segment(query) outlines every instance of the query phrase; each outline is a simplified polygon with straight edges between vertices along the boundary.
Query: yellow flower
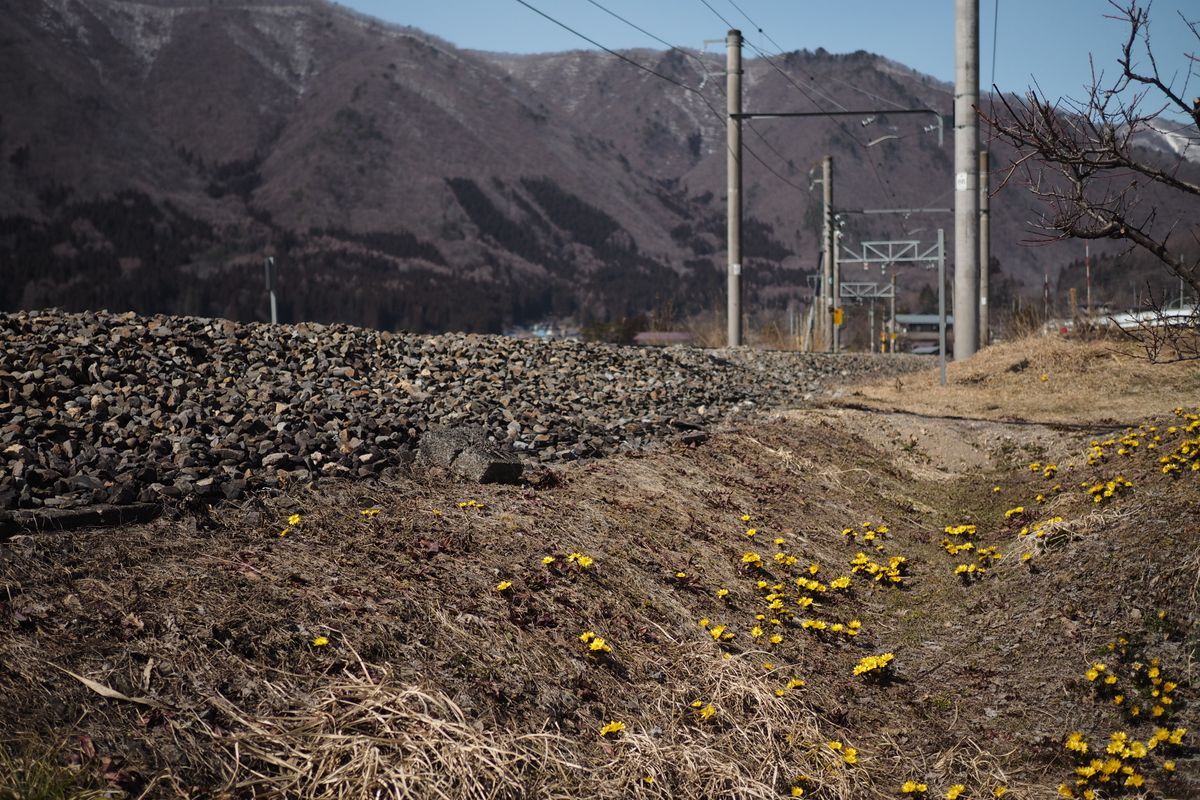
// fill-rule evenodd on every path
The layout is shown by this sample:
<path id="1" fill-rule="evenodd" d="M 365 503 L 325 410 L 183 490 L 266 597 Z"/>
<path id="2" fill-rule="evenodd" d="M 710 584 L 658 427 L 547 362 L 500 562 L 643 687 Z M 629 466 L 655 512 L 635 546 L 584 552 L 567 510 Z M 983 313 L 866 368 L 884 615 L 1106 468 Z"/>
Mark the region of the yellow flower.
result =
<path id="1" fill-rule="evenodd" d="M 748 537 L 753 537 L 757 534 L 758 530 L 754 528 L 750 528 L 745 531 L 745 535 Z"/>
<path id="2" fill-rule="evenodd" d="M 603 638 L 597 636 L 589 642 L 588 646 L 591 651 L 600 652 L 611 652 L 612 648 L 606 642 Z"/>
<path id="3" fill-rule="evenodd" d="M 749 522 L 751 518 L 749 514 L 743 514 L 740 518 L 742 522 Z"/>
<path id="4" fill-rule="evenodd" d="M 542 565 L 548 565 L 554 563 L 556 560 L 555 556 L 549 555 L 542 558 Z"/>
<path id="5" fill-rule="evenodd" d="M 839 741 L 829 741 L 828 746 L 835 751 L 843 749 L 843 744 Z"/>
<path id="6" fill-rule="evenodd" d="M 380 513 L 381 509 L 377 508 L 369 508 L 360 510 L 360 514 L 365 517 L 372 518 L 376 516 Z"/>
<path id="7" fill-rule="evenodd" d="M 1162 764 L 1163 771 L 1172 772 L 1176 770 L 1176 764 L 1174 760 L 1165 760 Z"/>
<path id="8" fill-rule="evenodd" d="M 593 558 L 585 555 L 579 555 L 575 562 L 582 568 L 586 569 L 590 567 L 594 562 Z"/>
<path id="9" fill-rule="evenodd" d="M 512 583 L 506 580 L 502 580 L 495 585 L 495 590 L 499 592 L 503 592 L 508 590 L 512 587 Z"/>
<path id="10" fill-rule="evenodd" d="M 292 526 L 300 524 L 302 520 L 301 514 L 291 514 L 288 519 L 288 524 Z"/>
<path id="11" fill-rule="evenodd" d="M 900 792 L 908 794 L 915 794 L 927 792 L 927 785 L 923 783 L 919 783 L 908 779 L 901 787 Z"/>
<path id="12" fill-rule="evenodd" d="M 843 759 L 846 764 L 852 765 L 857 763 L 857 752 L 855 748 L 845 747 L 843 754 Z"/>
<path id="13" fill-rule="evenodd" d="M 697 712 L 701 720 L 707 720 L 714 716 L 717 712 L 717 709 L 711 704 L 706 705 Z"/>
<path id="14" fill-rule="evenodd" d="M 1000 798 L 1004 796 L 1007 792 L 1007 788 L 1003 786 L 997 786 L 993 791 L 993 796 L 996 798 Z"/>
<path id="15" fill-rule="evenodd" d="M 1064 748 L 1083 754 L 1087 754 L 1089 747 L 1081 732 L 1076 731 L 1068 735 Z"/>
<path id="16" fill-rule="evenodd" d="M 804 795 L 804 789 L 798 786 L 792 786 L 790 792 L 790 796 L 795 797 L 800 797 Z"/>
<path id="17" fill-rule="evenodd" d="M 680 571 L 675 573 L 675 578 L 679 579 L 683 579 L 687 578 L 687 573 L 685 572 Z"/>
<path id="18" fill-rule="evenodd" d="M 773 644 L 778 644 L 782 643 L 783 639 L 782 635 L 775 634 L 769 637 L 769 641 Z"/>
<path id="19" fill-rule="evenodd" d="M 966 789 L 965 784 L 957 784 L 950 786 L 946 794 L 947 800 L 957 800 Z"/>
<path id="20" fill-rule="evenodd" d="M 612 734 L 617 734 L 623 731 L 626 727 L 623 722 L 615 721 L 611 721 L 600 728 L 599 735 L 602 737 Z"/>
<path id="21" fill-rule="evenodd" d="M 318 636 L 312 640 L 311 644 L 315 647 L 321 647 L 325 646 L 329 644 L 329 639 L 324 636 Z"/>

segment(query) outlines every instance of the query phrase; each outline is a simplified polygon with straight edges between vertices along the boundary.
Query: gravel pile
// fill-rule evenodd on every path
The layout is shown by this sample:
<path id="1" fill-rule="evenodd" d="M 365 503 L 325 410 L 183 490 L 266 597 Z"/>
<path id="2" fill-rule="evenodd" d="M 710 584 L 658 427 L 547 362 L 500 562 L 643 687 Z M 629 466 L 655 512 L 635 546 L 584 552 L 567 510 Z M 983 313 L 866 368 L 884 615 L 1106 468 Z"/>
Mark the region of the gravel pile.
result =
<path id="1" fill-rule="evenodd" d="M 694 436 L 713 422 L 752 408 L 796 404 L 857 377 L 926 368 L 929 361 L 907 356 L 817 355 L 776 352 L 641 348 L 457 334 L 426 336 L 385 333 L 346 326 L 241 324 L 223 320 L 100 313 L 20 312 L 0 315 L 0 509 L 73 508 L 85 505 L 237 498 L 249 490 L 331 477 L 369 477 L 404 470 L 424 432 L 444 426 L 482 425 L 497 443 L 509 443 L 525 461 L 555 461 L 610 453 L 678 435 Z"/>

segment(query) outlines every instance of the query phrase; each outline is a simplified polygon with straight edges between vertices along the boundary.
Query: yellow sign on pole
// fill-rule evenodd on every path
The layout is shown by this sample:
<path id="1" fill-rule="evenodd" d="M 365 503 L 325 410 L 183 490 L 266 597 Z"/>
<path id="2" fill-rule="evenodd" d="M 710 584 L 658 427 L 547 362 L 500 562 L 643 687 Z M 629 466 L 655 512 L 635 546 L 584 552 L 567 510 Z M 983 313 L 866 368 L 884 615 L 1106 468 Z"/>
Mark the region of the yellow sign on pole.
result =
<path id="1" fill-rule="evenodd" d="M 843 324 L 844 316 L 844 310 L 842 307 L 834 308 L 833 317 L 833 321 L 835 325 L 840 326 Z"/>

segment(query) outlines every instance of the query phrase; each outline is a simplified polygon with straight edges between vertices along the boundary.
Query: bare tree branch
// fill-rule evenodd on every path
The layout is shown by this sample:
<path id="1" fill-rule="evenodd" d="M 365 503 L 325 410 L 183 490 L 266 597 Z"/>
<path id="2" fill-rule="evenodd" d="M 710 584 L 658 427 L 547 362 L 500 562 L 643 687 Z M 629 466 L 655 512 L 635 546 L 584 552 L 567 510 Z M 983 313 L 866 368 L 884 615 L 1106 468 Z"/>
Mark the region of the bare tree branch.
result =
<path id="1" fill-rule="evenodd" d="M 1128 25 L 1128 33 L 1117 61 L 1121 71 L 1110 81 L 1092 64 L 1092 80 L 1083 100 L 1050 101 L 1035 85 L 1024 97 L 1000 96 L 990 113 L 979 112 L 996 138 L 1013 146 L 1019 154 L 1005 174 L 1003 184 L 1020 174 L 1030 191 L 1042 200 L 1045 210 L 1037 223 L 1044 241 L 1112 238 L 1125 240 L 1149 252 L 1200 295 L 1200 249 L 1195 247 L 1200 219 L 1200 183 L 1187 174 L 1185 158 L 1158 157 L 1138 144 L 1139 135 L 1158 132 L 1159 118 L 1164 112 L 1183 113 L 1200 133 L 1200 98 L 1189 105 L 1176 89 L 1177 79 L 1165 80 L 1152 49 L 1149 34 L 1149 5 L 1136 0 L 1109 1 L 1118 14 L 1110 16 Z M 1198 212 L 1184 220 L 1162 219 L 1145 191 L 1150 186 L 1168 189 L 1197 200 Z M 1200 62 L 1194 53 L 1183 54 L 1186 67 L 1181 89 L 1185 91 Z M 1200 43 L 1200 22 L 1183 21 Z"/>

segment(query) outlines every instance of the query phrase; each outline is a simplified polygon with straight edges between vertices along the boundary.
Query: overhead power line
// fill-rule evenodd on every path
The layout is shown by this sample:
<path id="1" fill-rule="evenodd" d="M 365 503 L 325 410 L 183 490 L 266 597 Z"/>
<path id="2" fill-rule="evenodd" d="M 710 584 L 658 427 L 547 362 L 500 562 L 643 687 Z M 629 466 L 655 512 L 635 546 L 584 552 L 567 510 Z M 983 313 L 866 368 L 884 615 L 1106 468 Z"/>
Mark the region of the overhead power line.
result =
<path id="1" fill-rule="evenodd" d="M 604 45 L 573 27 L 548 14 L 525 0 L 514 0 L 516 2 L 556 25 L 620 60 L 640 70 L 696 95 L 723 126 L 727 124 L 725 117 L 698 88 L 691 86 L 664 74 Z M 776 178 L 798 192 L 807 193 L 806 191 L 773 168 L 760 156 L 747 146 L 742 146 L 745 151 L 771 174 Z M 588 0 L 594 5 L 674 50 L 681 50 L 604 7 L 593 0 Z M 771 145 L 759 134 L 767 146 Z"/>
<path id="2" fill-rule="evenodd" d="M 743 36 L 743 42 L 750 47 L 803 96 L 820 111 L 821 107 L 812 94 L 818 95 L 843 111 L 847 108 L 833 98 L 813 87 L 811 93 L 803 87 L 790 75 L 780 67 L 768 52 Z M 889 200 L 894 202 L 894 193 L 890 186 L 890 181 L 885 182 L 866 143 L 860 139 L 842 122 L 831 115 L 829 119 L 833 122 L 860 147 L 867 151 L 866 160 L 880 189 Z M 772 38 L 732 0 L 727 1 L 757 30 L 773 42 Z M 706 0 L 698 0 L 719 19 L 731 28 L 735 26 L 722 15 Z M 775 42 L 777 49 L 782 49 Z"/>
<path id="3" fill-rule="evenodd" d="M 615 57 L 645 72 L 686 90 L 699 93 L 696 89 L 661 73 L 601 44 L 601 43 L 542 11 L 525 0 L 514 0 L 518 3 L 553 23 Z"/>

